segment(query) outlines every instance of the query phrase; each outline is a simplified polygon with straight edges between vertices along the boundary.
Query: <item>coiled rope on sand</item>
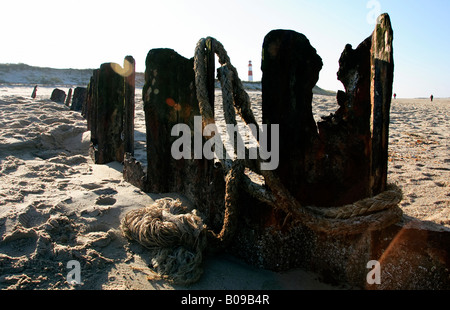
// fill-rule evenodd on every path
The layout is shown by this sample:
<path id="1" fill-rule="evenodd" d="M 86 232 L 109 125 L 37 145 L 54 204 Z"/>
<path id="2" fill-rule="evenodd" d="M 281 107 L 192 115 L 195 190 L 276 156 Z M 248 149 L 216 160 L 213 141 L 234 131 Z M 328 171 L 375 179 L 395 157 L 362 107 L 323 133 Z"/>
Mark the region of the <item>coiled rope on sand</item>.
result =
<path id="1" fill-rule="evenodd" d="M 157 200 L 153 204 L 141 209 L 131 211 L 122 219 L 120 227 L 122 232 L 128 239 L 136 241 L 150 250 L 151 262 L 156 272 L 162 278 L 166 278 L 180 284 L 188 284 L 196 282 L 200 277 L 202 272 L 200 267 L 202 260 L 203 252 L 207 243 L 205 232 L 206 226 L 196 210 L 189 211 L 182 204 L 180 200 L 166 198 Z"/>
<path id="2" fill-rule="evenodd" d="M 356 234 L 384 228 L 401 220 L 402 212 L 398 205 L 402 198 L 402 190 L 397 186 L 392 184 L 383 192 L 373 197 L 366 198 L 351 204 L 340 207 L 328 208 L 320 208 L 312 206 L 302 206 L 288 191 L 272 171 L 260 169 L 261 159 L 254 160 L 242 159 L 231 160 L 218 158 L 224 168 L 226 181 L 225 196 L 225 213 L 223 226 L 221 232 L 217 234 L 208 228 L 197 210 L 188 210 L 179 200 L 167 199 L 158 200 L 153 204 L 145 208 L 129 212 L 121 222 L 120 228 L 126 237 L 137 242 L 150 249 L 153 267 L 160 276 L 177 284 L 188 285 L 197 282 L 202 273 L 201 264 L 206 247 L 218 250 L 225 248 L 232 240 L 238 225 L 237 211 L 239 190 L 244 189 L 254 197 L 278 209 L 282 209 L 287 215 L 285 222 L 289 219 L 290 225 L 303 225 L 315 231 L 328 234 Z M 208 96 L 206 80 L 206 67 L 205 56 L 207 50 L 216 54 L 222 67 L 218 71 L 221 84 L 225 118 L 227 124 L 236 124 L 235 113 L 236 110 L 247 124 L 252 124 L 259 128 L 250 106 L 250 100 L 222 44 L 212 37 L 200 39 L 196 46 L 194 64 L 196 91 L 204 127 L 210 124 L 215 124 L 214 115 Z M 266 186 L 252 182 L 244 172 L 246 167 L 263 176 Z M 239 136 L 235 136 L 234 151 L 236 155 L 236 143 Z M 225 148 L 222 154 L 226 154 Z"/>

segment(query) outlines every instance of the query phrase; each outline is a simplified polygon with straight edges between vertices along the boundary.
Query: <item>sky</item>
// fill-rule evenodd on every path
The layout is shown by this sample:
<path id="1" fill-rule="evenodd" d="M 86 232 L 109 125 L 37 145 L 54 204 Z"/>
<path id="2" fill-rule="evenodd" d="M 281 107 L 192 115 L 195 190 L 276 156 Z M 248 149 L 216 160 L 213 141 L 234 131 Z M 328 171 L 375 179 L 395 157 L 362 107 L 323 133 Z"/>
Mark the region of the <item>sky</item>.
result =
<path id="1" fill-rule="evenodd" d="M 225 1 L 209 0 L 144 0 L 110 1 L 88 0 L 1 0 L 0 5 L 0 31 L 1 35 L 0 52 L 0 63 L 23 63 L 35 66 L 59 68 L 98 68 L 102 63 L 111 62 L 122 64 L 125 56 L 132 55 L 136 61 L 137 71 L 144 72 L 147 53 L 153 48 L 170 48 L 187 58 L 193 58 L 196 44 L 200 38 L 211 36 L 222 42 L 242 80 L 247 80 L 248 61 L 252 60 L 254 80 L 261 80 L 262 73 L 260 69 L 262 45 L 265 35 L 274 29 L 289 29 L 305 34 L 324 62 L 317 85 L 322 88 L 335 91 L 344 88 L 336 76 L 339 67 L 338 60 L 346 44 L 351 44 L 354 48 L 373 32 L 377 14 L 389 13 L 394 31 L 394 92 L 401 98 L 429 97 L 432 93 L 435 97 L 450 97 L 450 0 L 444 0 L 276 0 L 229 0 Z"/>

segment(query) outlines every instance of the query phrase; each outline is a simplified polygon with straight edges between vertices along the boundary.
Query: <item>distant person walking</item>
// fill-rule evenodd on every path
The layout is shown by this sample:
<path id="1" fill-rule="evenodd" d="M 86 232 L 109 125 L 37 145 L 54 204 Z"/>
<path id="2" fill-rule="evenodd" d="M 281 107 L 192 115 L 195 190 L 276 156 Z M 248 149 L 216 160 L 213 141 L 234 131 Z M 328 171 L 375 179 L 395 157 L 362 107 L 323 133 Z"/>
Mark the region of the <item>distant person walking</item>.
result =
<path id="1" fill-rule="evenodd" d="M 31 96 L 34 100 L 36 98 L 37 88 L 38 87 L 37 84 L 34 88 L 34 89 L 33 91 Z"/>
<path id="2" fill-rule="evenodd" d="M 395 92 L 393 96 L 394 98 L 395 99 L 396 99 L 397 95 Z"/>
<path id="3" fill-rule="evenodd" d="M 434 96 L 432 94 L 430 97 L 431 102 L 433 102 Z"/>

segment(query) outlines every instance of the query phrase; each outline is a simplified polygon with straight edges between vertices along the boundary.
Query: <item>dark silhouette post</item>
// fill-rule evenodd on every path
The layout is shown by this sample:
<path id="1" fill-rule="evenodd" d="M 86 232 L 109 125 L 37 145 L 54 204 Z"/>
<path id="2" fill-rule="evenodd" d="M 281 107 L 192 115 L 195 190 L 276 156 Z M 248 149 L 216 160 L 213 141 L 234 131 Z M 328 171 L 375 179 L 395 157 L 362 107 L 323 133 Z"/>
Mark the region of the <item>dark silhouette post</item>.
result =
<path id="1" fill-rule="evenodd" d="M 135 68 L 135 59 L 131 56 L 125 56 L 124 66 L 126 71 L 124 78 L 124 87 L 125 89 L 124 94 L 125 98 L 124 107 L 124 153 L 130 153 L 133 157 L 134 153 L 134 130 L 135 108 L 135 75 L 136 77 Z"/>
<path id="2" fill-rule="evenodd" d="M 71 106 L 72 97 L 72 93 L 73 91 L 71 87 L 68 92 L 68 94 L 66 98 L 65 105 L 69 107 Z"/>
<path id="3" fill-rule="evenodd" d="M 100 164 L 105 164 L 114 161 L 123 162 L 125 152 L 134 153 L 134 125 L 135 65 L 134 60 L 131 56 L 127 56 L 124 63 L 124 68 L 117 64 L 113 63 L 105 63 L 100 66 L 100 69 L 95 70 L 87 89 L 86 102 L 86 106 L 82 110 L 88 122 L 88 127 L 91 131 L 91 139 L 95 163 Z"/>
<path id="4" fill-rule="evenodd" d="M 38 86 L 36 85 L 33 90 L 31 97 L 31 98 L 35 99 L 37 95 L 37 90 Z"/>

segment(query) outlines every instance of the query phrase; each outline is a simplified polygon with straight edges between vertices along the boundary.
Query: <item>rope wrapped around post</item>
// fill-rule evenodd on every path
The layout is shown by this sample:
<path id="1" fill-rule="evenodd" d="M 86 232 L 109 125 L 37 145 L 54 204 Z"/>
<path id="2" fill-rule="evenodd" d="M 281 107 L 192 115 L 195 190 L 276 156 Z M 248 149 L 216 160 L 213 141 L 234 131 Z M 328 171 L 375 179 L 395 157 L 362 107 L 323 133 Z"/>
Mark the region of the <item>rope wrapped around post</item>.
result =
<path id="1" fill-rule="evenodd" d="M 225 195 L 225 212 L 222 230 L 217 234 L 207 227 L 199 213 L 195 210 L 190 211 L 181 206 L 180 200 L 161 200 L 146 208 L 129 212 L 121 222 L 120 228 L 125 236 L 131 240 L 135 240 L 152 250 L 154 269 L 164 277 L 176 283 L 186 285 L 196 282 L 201 274 L 200 266 L 203 253 L 208 246 L 216 250 L 223 249 L 233 240 L 238 223 L 238 204 L 239 190 L 243 189 L 259 200 L 275 208 L 283 210 L 287 214 L 286 221 L 291 225 L 303 225 L 314 231 L 329 234 L 356 234 L 373 230 L 378 230 L 398 222 L 402 216 L 402 212 L 398 205 L 402 198 L 402 191 L 397 185 L 390 185 L 387 190 L 373 197 L 367 198 L 345 206 L 330 208 L 320 208 L 312 206 L 302 206 L 287 190 L 273 171 L 259 169 L 262 159 L 258 156 L 257 160 L 241 159 L 233 160 L 218 156 L 224 169 L 226 182 Z M 222 44 L 212 37 L 200 39 L 196 46 L 194 64 L 196 92 L 202 118 L 202 130 L 208 125 L 215 124 L 214 115 L 208 95 L 206 73 L 206 49 L 216 54 L 222 67 L 218 71 L 221 84 L 225 118 L 227 123 L 236 125 L 236 110 L 246 123 L 259 127 L 251 109 L 250 100 Z M 263 176 L 266 186 L 252 182 L 245 172 L 246 167 Z M 237 139 L 243 139 L 235 132 L 234 152 L 237 153 Z M 222 153 L 226 154 L 225 146 Z M 248 155 L 248 148 L 244 149 Z M 255 137 L 259 144 L 259 139 Z"/>
<path id="2" fill-rule="evenodd" d="M 388 190 L 377 195 L 342 207 L 328 208 L 307 207 L 300 204 L 281 183 L 273 171 L 258 169 L 262 160 L 258 157 L 256 165 L 248 160 L 243 161 L 248 168 L 255 168 L 254 171 L 261 174 L 270 190 L 258 184 L 253 183 L 246 175 L 242 176 L 242 184 L 245 190 L 254 197 L 286 212 L 291 219 L 293 224 L 303 224 L 313 230 L 333 234 L 351 234 L 360 233 L 364 231 L 380 229 L 398 221 L 402 213 L 397 204 L 402 200 L 402 193 L 400 188 L 391 184 Z M 217 56 L 222 67 L 218 70 L 220 74 L 219 79 L 222 85 L 222 94 L 224 107 L 225 119 L 230 120 L 235 124 L 234 113 L 235 108 L 247 124 L 252 124 L 259 128 L 250 106 L 250 100 L 238 76 L 236 68 L 231 65 L 226 51 L 221 43 L 213 38 L 209 37 L 198 41 L 196 49 L 194 66 L 197 94 L 204 125 L 213 124 L 214 119 L 208 98 L 206 84 L 206 69 L 204 60 L 205 50 L 210 47 Z M 221 160 L 224 166 L 228 170 L 231 164 L 225 160 Z M 349 213 L 353 216 L 344 216 Z M 259 142 L 258 136 L 254 137 Z"/>

